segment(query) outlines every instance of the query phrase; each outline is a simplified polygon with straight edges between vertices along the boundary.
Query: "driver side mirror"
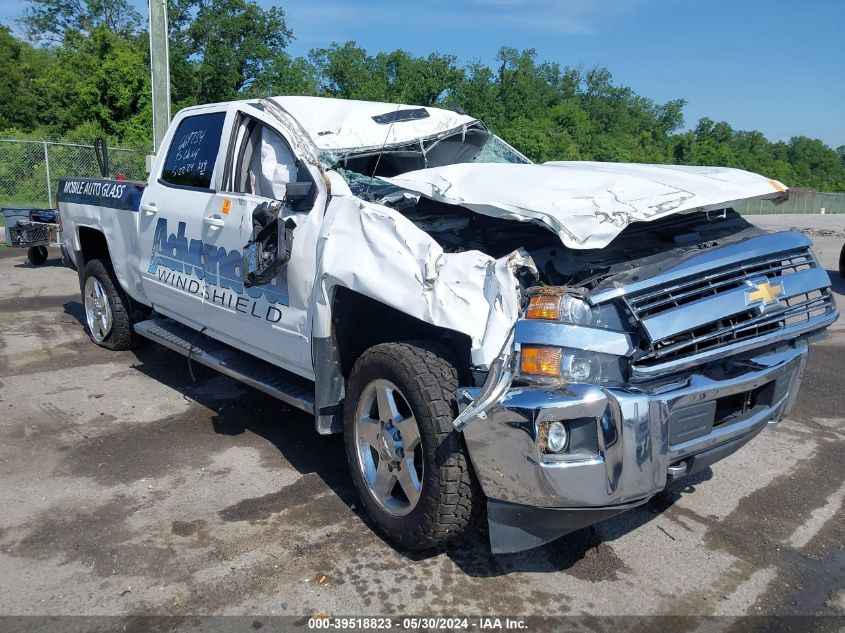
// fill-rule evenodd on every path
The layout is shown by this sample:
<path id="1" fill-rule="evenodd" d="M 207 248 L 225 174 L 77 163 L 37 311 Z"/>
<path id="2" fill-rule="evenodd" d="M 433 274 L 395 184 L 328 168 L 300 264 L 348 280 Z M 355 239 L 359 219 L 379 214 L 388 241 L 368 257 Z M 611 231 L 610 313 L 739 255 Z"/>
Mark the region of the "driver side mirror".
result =
<path id="1" fill-rule="evenodd" d="M 245 288 L 265 284 L 273 280 L 278 272 L 290 259 L 295 222 L 290 218 L 286 220 L 279 217 L 283 204 L 278 201 L 260 203 L 253 213 L 253 239 L 243 248 L 242 263 Z"/>
<path id="2" fill-rule="evenodd" d="M 300 164 L 298 171 L 298 177 L 296 181 L 287 183 L 285 187 L 284 205 L 297 212 L 302 212 L 309 211 L 313 206 L 317 191 L 316 187 L 304 165 Z"/>
<path id="3" fill-rule="evenodd" d="M 291 182 L 286 184 L 285 197 L 285 201 L 289 203 L 293 207 L 311 194 L 313 187 L 313 183 L 309 181 L 304 181 L 302 182 Z"/>

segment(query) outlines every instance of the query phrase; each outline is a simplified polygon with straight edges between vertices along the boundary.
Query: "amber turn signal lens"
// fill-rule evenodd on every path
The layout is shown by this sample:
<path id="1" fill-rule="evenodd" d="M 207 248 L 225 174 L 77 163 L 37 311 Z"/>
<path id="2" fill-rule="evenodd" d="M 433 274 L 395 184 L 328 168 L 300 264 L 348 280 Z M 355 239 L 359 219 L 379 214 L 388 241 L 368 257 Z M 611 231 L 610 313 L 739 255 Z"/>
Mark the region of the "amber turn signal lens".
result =
<path id="1" fill-rule="evenodd" d="M 560 296 L 537 295 L 530 297 L 526 313 L 526 318 L 530 319 L 553 320 L 559 320 L 560 316 Z"/>
<path id="2" fill-rule="evenodd" d="M 560 367 L 562 348 L 549 347 L 523 346 L 521 350 L 521 359 L 520 364 L 521 373 L 553 377 L 559 377 L 561 372 Z"/>

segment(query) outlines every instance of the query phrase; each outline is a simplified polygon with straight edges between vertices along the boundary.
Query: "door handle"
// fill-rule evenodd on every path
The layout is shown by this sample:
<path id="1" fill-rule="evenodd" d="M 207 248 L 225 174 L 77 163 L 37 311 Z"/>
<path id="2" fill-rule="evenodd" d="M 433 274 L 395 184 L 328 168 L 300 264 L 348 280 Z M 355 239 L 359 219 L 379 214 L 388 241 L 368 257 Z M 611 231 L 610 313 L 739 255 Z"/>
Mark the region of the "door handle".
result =
<path id="1" fill-rule="evenodd" d="M 139 208 L 144 212 L 148 214 L 153 215 L 157 213 L 157 207 L 155 203 L 152 202 L 148 203 L 142 203 Z"/>
<path id="2" fill-rule="evenodd" d="M 210 217 L 205 217 L 202 221 L 211 228 L 222 228 L 225 224 L 224 220 L 220 218 Z"/>

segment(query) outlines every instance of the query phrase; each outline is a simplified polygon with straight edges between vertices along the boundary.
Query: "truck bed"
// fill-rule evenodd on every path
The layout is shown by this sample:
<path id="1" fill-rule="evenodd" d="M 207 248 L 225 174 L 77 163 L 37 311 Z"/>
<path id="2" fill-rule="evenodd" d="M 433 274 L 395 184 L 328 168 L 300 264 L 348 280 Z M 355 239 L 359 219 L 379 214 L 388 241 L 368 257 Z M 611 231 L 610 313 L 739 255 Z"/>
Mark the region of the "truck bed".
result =
<path id="1" fill-rule="evenodd" d="M 59 180 L 57 198 L 59 203 L 68 203 L 133 211 L 138 212 L 143 191 L 146 186 L 146 182 L 109 179 L 81 178 L 67 178 Z"/>

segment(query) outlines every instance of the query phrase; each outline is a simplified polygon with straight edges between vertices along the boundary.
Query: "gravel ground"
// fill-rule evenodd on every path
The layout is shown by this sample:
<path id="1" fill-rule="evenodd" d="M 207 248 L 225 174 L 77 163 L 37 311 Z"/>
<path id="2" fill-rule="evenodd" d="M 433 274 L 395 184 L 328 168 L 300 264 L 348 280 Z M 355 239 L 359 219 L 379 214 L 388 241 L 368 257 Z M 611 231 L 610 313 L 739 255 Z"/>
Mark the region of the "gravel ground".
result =
<path id="1" fill-rule="evenodd" d="M 312 420 L 273 399 L 198 366 L 192 383 L 183 357 L 150 344 L 134 352 L 111 353 L 94 346 L 86 337 L 76 275 L 53 257 L 44 267 L 31 268 L 21 250 L 1 249 L 0 254 L 0 556 L 0 615 L 271 614 L 495 614 L 639 615 L 845 614 L 845 490 L 843 406 L 845 402 L 845 325 L 836 323 L 827 339 L 813 347 L 801 396 L 791 418 L 764 432 L 738 453 L 657 496 L 649 504 L 530 552 L 493 557 L 482 526 L 458 546 L 410 557 L 394 550 L 371 531 L 355 500 L 339 436 L 321 437 L 314 432 Z M 816 236 L 816 251 L 831 274 L 842 307 L 845 284 L 835 271 L 843 238 Z M 845 222 L 831 226 L 831 216 L 773 216 L 751 218 L 763 226 L 845 229 Z"/>

